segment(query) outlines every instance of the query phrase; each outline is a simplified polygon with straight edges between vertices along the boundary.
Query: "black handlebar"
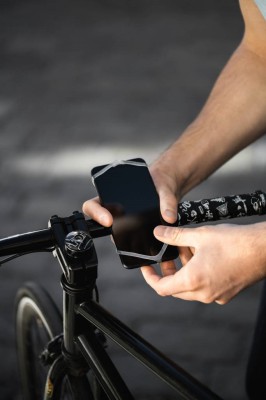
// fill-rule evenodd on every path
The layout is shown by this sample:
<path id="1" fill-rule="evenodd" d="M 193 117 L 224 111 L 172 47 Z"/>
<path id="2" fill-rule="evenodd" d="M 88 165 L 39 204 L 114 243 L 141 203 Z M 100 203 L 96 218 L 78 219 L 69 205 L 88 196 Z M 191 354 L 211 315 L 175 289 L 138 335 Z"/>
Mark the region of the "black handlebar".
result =
<path id="1" fill-rule="evenodd" d="M 0 256 L 7 256 L 7 255 L 23 253 L 45 250 L 53 249 L 54 243 L 53 235 L 51 229 L 46 229 L 42 230 L 11 236 L 6 238 L 0 239 Z"/>
<path id="2" fill-rule="evenodd" d="M 239 217 L 255 215 L 261 215 L 266 214 L 266 194 L 260 190 L 250 194 L 245 194 L 193 201 L 185 201 L 179 204 L 178 209 L 178 225 L 198 224 L 204 222 L 217 221 L 223 219 L 229 219 Z M 9 255 L 25 253 L 45 250 L 52 251 L 56 244 L 52 228 L 31 232 L 0 239 L 0 257 Z M 104 227 L 92 220 L 87 220 L 86 223 L 92 238 L 96 238 L 106 236 L 110 234 L 110 229 Z"/>
<path id="3" fill-rule="evenodd" d="M 49 228 L 41 230 L 35 231 L 7 237 L 0 240 L 0 257 L 16 254 L 28 253 L 30 252 L 45 251 L 43 250 L 52 251 L 55 247 L 55 240 L 52 228 Z M 92 238 L 96 238 L 110 235 L 110 229 L 106 228 L 99 224 L 95 221 L 91 220 L 87 220 L 86 222 L 90 233 Z"/>
<path id="4" fill-rule="evenodd" d="M 266 214 L 266 194 L 261 191 L 257 191 L 250 194 L 245 194 L 215 198 L 211 199 L 206 199 L 195 201 L 186 201 L 179 204 L 178 209 L 178 225 L 198 224 L 204 222 L 216 221 L 224 219 L 256 215 L 261 215 Z"/>

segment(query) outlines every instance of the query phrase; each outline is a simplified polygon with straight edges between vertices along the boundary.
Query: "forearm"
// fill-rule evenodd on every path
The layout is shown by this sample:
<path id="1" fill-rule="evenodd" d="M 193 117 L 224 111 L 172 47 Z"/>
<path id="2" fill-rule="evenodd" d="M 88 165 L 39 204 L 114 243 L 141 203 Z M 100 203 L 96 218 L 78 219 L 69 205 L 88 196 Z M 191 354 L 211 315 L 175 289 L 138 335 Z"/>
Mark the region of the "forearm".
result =
<path id="1" fill-rule="evenodd" d="M 229 61 L 218 79 L 206 103 L 198 116 L 182 135 L 160 158 L 160 164 L 165 163 L 166 167 L 174 169 L 175 178 L 180 185 L 181 196 L 206 178 L 235 154 L 262 135 L 266 130 L 266 61 L 253 52 L 242 42 Z"/>

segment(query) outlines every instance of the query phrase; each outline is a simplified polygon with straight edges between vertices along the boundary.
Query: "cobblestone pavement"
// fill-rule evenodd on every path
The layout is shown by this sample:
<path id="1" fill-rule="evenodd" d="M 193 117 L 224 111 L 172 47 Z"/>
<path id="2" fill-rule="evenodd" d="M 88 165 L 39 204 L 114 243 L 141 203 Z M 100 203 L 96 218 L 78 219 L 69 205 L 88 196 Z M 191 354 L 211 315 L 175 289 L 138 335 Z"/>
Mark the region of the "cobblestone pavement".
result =
<path id="1" fill-rule="evenodd" d="M 215 78 L 241 36 L 242 24 L 236 1 L 156 0 L 79 0 L 13 1 L 3 0 L 0 6 L 0 181 L 1 237 L 45 227 L 48 219 L 52 214 L 66 215 L 81 207 L 82 201 L 95 194 L 89 176 L 90 167 L 100 163 L 133 156 L 142 156 L 149 161 L 169 144 L 193 118 L 202 105 Z M 109 239 L 99 239 L 96 244 L 99 256 L 99 287 L 103 305 L 224 398 L 232 400 L 244 400 L 244 374 L 259 299 L 260 285 L 255 286 L 245 291 L 225 307 L 187 302 L 157 296 L 144 282 L 139 271 L 125 271 L 119 263 Z M 0 400 L 20 399 L 17 381 L 13 319 L 13 302 L 16 291 L 23 281 L 34 280 L 45 285 L 60 302 L 59 272 L 56 263 L 47 254 L 26 256 L 2 268 L 0 274 Z M 265 144 L 262 140 L 221 172 L 190 193 L 190 198 L 196 198 L 251 191 L 263 187 L 261 150 Z M 173 392 L 116 348 L 111 348 L 115 358 L 137 399 L 177 399 Z"/>

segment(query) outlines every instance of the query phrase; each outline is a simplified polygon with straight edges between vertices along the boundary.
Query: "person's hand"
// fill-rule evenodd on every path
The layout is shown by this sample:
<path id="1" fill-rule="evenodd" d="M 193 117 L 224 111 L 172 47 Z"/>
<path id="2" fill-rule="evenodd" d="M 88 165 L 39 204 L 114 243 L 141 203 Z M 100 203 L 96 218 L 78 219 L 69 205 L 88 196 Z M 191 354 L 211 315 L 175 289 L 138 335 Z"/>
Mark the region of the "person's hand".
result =
<path id="1" fill-rule="evenodd" d="M 172 224 L 176 222 L 177 218 L 177 206 L 180 196 L 180 190 L 178 186 L 178 180 L 175 174 L 175 168 L 174 170 L 175 163 L 169 158 L 164 153 L 159 159 L 152 164 L 149 168 L 158 193 L 160 200 L 160 209 L 163 219 L 167 222 Z"/>
<path id="2" fill-rule="evenodd" d="M 183 267 L 177 270 L 173 262 L 161 264 L 162 275 L 159 275 L 153 267 L 147 266 L 141 268 L 145 280 L 160 296 L 172 296 L 182 299 L 199 301 L 205 303 L 216 302 L 220 304 L 224 304 L 231 300 L 236 294 L 246 287 L 266 277 L 266 222 L 256 224 L 240 226 L 236 225 L 222 225 L 193 228 L 177 228 L 160 226 L 155 228 L 154 233 L 157 239 L 165 243 L 178 246 L 180 257 Z"/>
<path id="3" fill-rule="evenodd" d="M 111 213 L 105 208 L 101 206 L 100 202 L 98 197 L 95 197 L 84 202 L 82 209 L 84 213 L 100 224 L 106 227 L 110 227 L 113 223 L 113 218 Z"/>
<path id="4" fill-rule="evenodd" d="M 177 216 L 177 207 L 180 191 L 178 188 L 178 180 L 175 176 L 175 171 L 173 167 L 176 164 L 172 162 L 171 157 L 166 156 L 167 152 L 165 152 L 159 159 L 152 164 L 149 168 L 151 174 L 160 198 L 160 207 L 162 216 L 165 221 L 169 223 L 173 223 L 176 222 Z M 102 225 L 108 227 L 112 226 L 113 218 L 111 213 L 101 205 L 98 197 L 85 201 L 82 210 L 87 215 Z"/>

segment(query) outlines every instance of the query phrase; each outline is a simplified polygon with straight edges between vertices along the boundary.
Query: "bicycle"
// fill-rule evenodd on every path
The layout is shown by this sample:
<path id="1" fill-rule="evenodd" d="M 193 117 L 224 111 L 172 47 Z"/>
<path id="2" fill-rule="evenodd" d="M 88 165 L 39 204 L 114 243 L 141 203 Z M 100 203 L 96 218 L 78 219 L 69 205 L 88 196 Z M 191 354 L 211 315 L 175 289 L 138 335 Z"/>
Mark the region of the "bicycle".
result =
<path id="1" fill-rule="evenodd" d="M 50 217 L 49 228 L 0 239 L 0 257 L 4 257 L 0 262 L 0 266 L 17 257 L 30 253 L 44 251 L 52 252 L 57 259 L 62 269 L 63 309 L 63 317 L 47 291 L 34 283 L 29 283 L 19 289 L 15 302 L 17 350 L 23 396 L 25 400 L 51 399 L 96 400 L 129 400 L 134 398 L 106 350 L 106 336 L 115 342 L 173 388 L 182 399 L 195 400 L 217 400 L 221 398 L 160 352 L 114 316 L 100 306 L 96 284 L 97 276 L 97 256 L 92 240 L 110 234 L 110 229 L 105 228 L 92 220 L 85 220 L 84 215 L 76 210 L 71 216 L 63 218 L 56 216 Z M 178 210 L 178 225 L 192 224 L 253 215 L 266 214 L 266 194 L 257 190 L 255 193 L 180 203 Z"/>

